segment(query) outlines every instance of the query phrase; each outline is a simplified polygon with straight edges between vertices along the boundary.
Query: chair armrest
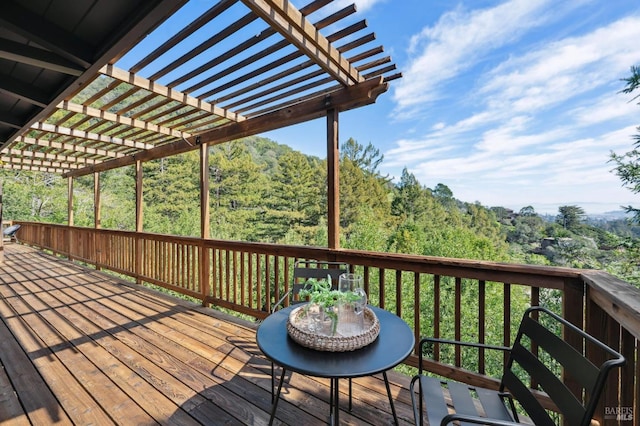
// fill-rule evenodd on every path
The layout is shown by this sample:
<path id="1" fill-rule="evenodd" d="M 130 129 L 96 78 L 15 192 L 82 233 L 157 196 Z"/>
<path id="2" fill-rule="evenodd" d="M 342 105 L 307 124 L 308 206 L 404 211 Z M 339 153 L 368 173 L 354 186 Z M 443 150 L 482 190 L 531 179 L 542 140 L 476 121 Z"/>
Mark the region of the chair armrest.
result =
<path id="1" fill-rule="evenodd" d="M 452 423 L 454 421 L 461 421 L 467 423 L 486 425 L 497 426 L 507 426 L 526 425 L 526 424 L 517 422 L 513 422 L 505 420 L 498 420 L 490 419 L 483 417 L 472 416 L 459 414 L 451 414 L 444 417 L 441 422 L 439 426 L 445 426 Z"/>

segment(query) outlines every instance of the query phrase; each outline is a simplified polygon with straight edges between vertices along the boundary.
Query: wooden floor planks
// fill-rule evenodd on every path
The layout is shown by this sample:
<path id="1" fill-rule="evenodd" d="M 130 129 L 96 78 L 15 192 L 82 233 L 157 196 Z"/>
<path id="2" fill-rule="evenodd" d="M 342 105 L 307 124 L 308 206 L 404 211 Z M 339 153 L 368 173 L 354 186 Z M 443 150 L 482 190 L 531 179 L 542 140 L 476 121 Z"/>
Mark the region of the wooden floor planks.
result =
<path id="1" fill-rule="evenodd" d="M 6 244 L 5 260 L 0 269 L 0 424 L 151 425 L 155 424 L 260 425 L 268 423 L 271 406 L 270 383 L 270 363 L 263 357 L 255 342 L 255 325 L 134 285 L 18 244 Z M 327 380 L 293 374 L 283 389 L 283 400 L 279 403 L 276 424 L 323 424 L 327 422 L 329 390 Z M 380 377 L 354 379 L 354 404 L 352 412 L 340 413 L 344 424 L 392 424 L 392 419 L 384 385 Z M 402 425 L 410 424 L 411 416 L 407 377 L 389 373 L 396 406 Z M 347 398 L 346 382 L 341 388 L 344 411 Z"/>

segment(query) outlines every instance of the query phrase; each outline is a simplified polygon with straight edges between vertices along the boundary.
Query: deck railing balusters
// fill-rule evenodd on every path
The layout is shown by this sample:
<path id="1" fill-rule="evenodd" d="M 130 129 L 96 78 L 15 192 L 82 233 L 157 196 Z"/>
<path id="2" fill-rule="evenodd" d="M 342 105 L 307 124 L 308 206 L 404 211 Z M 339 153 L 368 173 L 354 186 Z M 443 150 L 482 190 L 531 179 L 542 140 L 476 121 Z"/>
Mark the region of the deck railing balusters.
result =
<path id="1" fill-rule="evenodd" d="M 604 272 L 525 265 L 510 265 L 460 259 L 448 259 L 396 254 L 215 240 L 24 222 L 16 222 L 22 225 L 18 235 L 19 240 L 102 268 L 130 275 L 140 282 L 149 282 L 203 300 L 204 305 L 213 304 L 259 318 L 267 316 L 272 305 L 289 287 L 296 258 L 346 262 L 352 271 L 363 275 L 365 288 L 371 303 L 384 308 L 395 303 L 395 312 L 413 326 L 417 339 L 426 333 L 436 337 L 465 339 L 476 337 L 478 342 L 509 346 L 513 337 L 511 328 L 518 320 L 524 305 L 550 304 L 571 322 L 600 338 L 609 337 L 627 357 L 629 362 L 623 374 L 610 387 L 605 402 L 608 407 L 633 408 L 636 419 L 640 418 L 637 348 L 640 335 L 640 305 L 636 290 Z M 466 357 L 466 350 L 454 354 L 454 363 L 464 368 L 467 363 L 477 364 L 480 372 L 491 373 L 489 352 L 478 351 L 477 357 Z M 437 373 L 446 373 L 456 378 L 487 385 L 488 378 L 443 369 L 426 361 L 426 367 Z M 477 313 L 477 321 L 470 332 L 463 328 L 471 319 Z M 434 345 L 434 360 L 441 361 L 438 346 Z M 411 365 L 417 365 L 415 354 L 406 361 Z M 565 378 L 568 386 L 575 386 L 569 378 Z M 573 336 L 562 336 L 570 342 Z M 503 326 L 495 325 L 502 318 Z M 492 301 L 499 303 L 494 309 Z"/>

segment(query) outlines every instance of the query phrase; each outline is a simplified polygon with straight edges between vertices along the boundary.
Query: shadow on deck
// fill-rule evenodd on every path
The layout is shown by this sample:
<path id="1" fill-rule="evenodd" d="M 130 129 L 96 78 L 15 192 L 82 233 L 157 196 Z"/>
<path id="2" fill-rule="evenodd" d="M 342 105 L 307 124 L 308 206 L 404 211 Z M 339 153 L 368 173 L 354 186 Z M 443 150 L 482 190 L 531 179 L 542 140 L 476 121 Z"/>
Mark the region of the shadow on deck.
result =
<path id="1" fill-rule="evenodd" d="M 119 280 L 101 272 L 86 268 L 19 244 L 5 244 L 5 262 L 0 267 L 0 424 L 97 424 L 147 425 L 234 424 L 260 425 L 268 423 L 270 408 L 270 365 L 255 343 L 255 325 Z M 293 374 L 283 391 L 277 414 L 279 424 L 325 424 L 328 418 L 329 381 Z M 354 401 L 352 413 L 346 410 L 346 400 L 340 416 L 343 424 L 392 424 L 392 418 L 382 377 L 354 379 Z M 412 423 L 407 377 L 391 372 L 389 377 L 401 425 Z"/>

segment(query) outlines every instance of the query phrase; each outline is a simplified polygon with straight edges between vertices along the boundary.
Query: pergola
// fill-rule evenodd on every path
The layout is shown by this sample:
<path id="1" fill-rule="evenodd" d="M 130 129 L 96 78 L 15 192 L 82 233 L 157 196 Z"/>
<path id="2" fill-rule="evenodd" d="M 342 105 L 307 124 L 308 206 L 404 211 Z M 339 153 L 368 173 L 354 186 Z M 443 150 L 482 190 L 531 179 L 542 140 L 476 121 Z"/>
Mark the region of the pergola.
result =
<path id="1" fill-rule="evenodd" d="M 187 0 L 97 0 L 88 3 L 71 0 L 4 0 L 0 5 L 0 141 L 3 168 L 53 172 L 68 178 L 71 196 L 73 178 L 93 174 L 98 186 L 99 172 L 135 164 L 138 178 L 137 230 L 142 231 L 142 162 L 201 149 L 202 237 L 208 237 L 208 146 L 323 117 L 327 118 L 327 135 L 329 246 L 338 247 L 338 113 L 373 103 L 388 87 L 388 81 L 401 77 L 380 46 L 371 46 L 376 37 L 367 30 L 366 22 L 354 20 L 355 6 L 335 11 L 330 0 L 315 0 L 298 10 L 287 0 L 218 0 L 205 10 L 194 11 L 204 3 L 188 4 Z M 99 192 L 96 188 L 96 227 L 99 227 Z M 69 222 L 73 224 L 72 206 L 70 201 Z"/>

